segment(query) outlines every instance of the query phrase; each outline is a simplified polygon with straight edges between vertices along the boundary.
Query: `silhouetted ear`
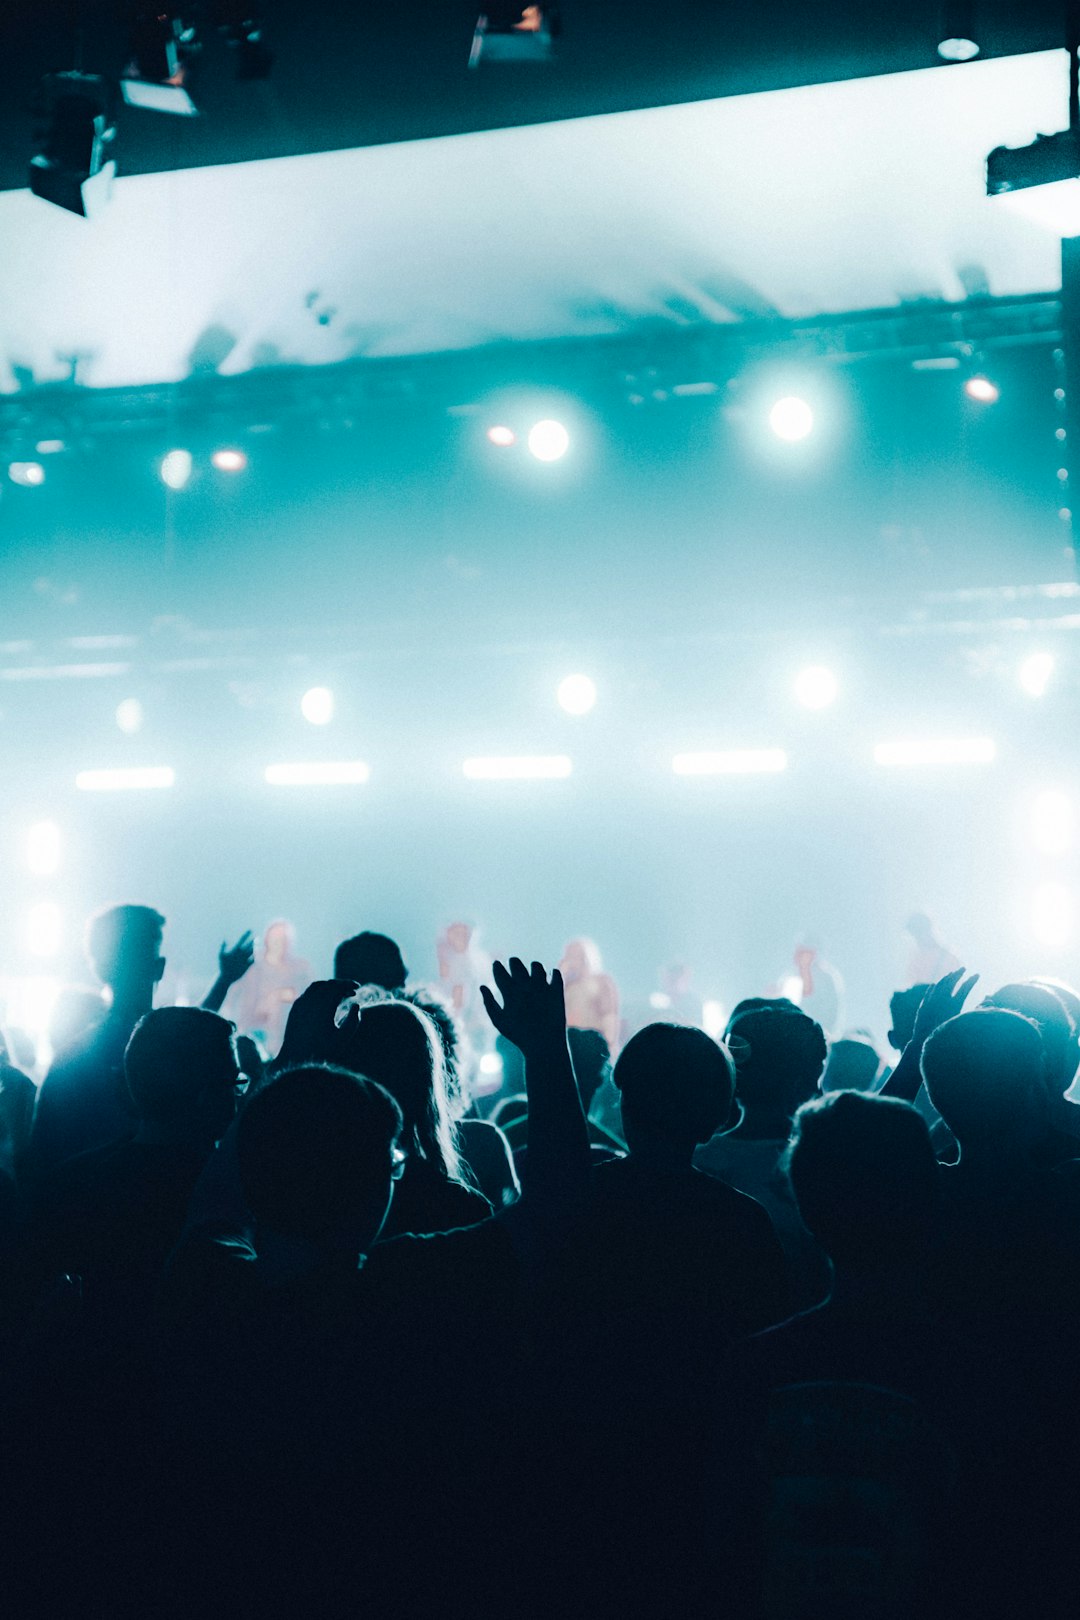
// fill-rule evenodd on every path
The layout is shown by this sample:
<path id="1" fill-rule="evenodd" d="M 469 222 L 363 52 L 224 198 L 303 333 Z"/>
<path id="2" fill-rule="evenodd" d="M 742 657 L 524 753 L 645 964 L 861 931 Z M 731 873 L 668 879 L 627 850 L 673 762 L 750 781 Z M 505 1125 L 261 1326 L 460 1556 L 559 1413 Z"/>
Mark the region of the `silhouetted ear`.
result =
<path id="1" fill-rule="evenodd" d="M 156 960 L 153 983 L 160 983 L 164 973 L 166 965 L 166 960 L 163 956 L 159 956 Z"/>

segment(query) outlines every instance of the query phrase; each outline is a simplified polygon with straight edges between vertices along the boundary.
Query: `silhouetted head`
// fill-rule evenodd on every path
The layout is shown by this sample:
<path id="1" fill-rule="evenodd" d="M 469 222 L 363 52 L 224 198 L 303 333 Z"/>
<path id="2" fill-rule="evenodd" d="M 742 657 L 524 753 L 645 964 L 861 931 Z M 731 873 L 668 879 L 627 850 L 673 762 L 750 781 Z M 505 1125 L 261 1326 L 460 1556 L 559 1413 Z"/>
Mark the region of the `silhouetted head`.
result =
<path id="1" fill-rule="evenodd" d="M 263 945 L 264 960 L 273 965 L 278 965 L 289 961 L 295 953 L 295 931 L 292 924 L 285 919 L 279 918 L 270 923 L 265 931 Z"/>
<path id="2" fill-rule="evenodd" d="M 232 1024 L 215 1013 L 192 1007 L 168 1007 L 149 1012 L 138 1022 L 128 1042 L 124 1058 L 125 1080 L 142 1124 L 209 1145 L 222 1136 L 234 1117 L 240 1070 Z"/>
<path id="3" fill-rule="evenodd" d="M 124 904 L 106 908 L 94 914 L 88 925 L 86 946 L 88 958 L 97 976 L 112 991 L 114 1004 L 148 1009 L 152 1002 L 154 987 L 159 983 L 165 968 L 162 946 L 165 918 L 151 907 Z"/>
<path id="4" fill-rule="evenodd" d="M 1070 1014 L 1058 993 L 1044 985 L 1029 981 L 1008 984 L 984 999 L 983 1006 L 1002 1008 L 1019 1013 L 1036 1024 L 1042 1039 L 1046 1061 L 1045 1078 L 1051 1095 L 1059 1098 L 1068 1087 L 1075 1073 L 1074 1042 L 1075 1032 Z"/>
<path id="5" fill-rule="evenodd" d="M 925 1121 L 913 1106 L 898 1100 L 843 1090 L 804 1104 L 797 1112 L 785 1161 L 803 1223 L 837 1266 L 887 1270 L 922 1258 L 930 1241 L 938 1215 L 938 1168 Z"/>
<path id="6" fill-rule="evenodd" d="M 813 966 L 817 959 L 819 954 L 817 947 L 806 942 L 797 946 L 794 953 L 794 962 L 797 968 L 802 972 L 807 970 Z"/>
<path id="7" fill-rule="evenodd" d="M 736 1066 L 736 1092 L 746 1112 L 764 1114 L 774 1118 L 785 1130 L 796 1109 L 816 1092 L 825 1064 L 828 1048 L 821 1026 L 804 1012 L 783 1006 L 768 1006 L 741 1014 L 729 1024 L 729 1041 Z"/>
<path id="8" fill-rule="evenodd" d="M 1071 1085 L 1080 1063 L 1080 993 L 1064 982 L 1054 978 L 1040 978 L 1031 981 L 1035 984 L 1051 990 L 1062 1003 L 1070 1017 L 1073 1029 L 1072 1038 L 1065 1055 L 1065 1067 L 1068 1078 L 1067 1085 Z"/>
<path id="9" fill-rule="evenodd" d="M 631 1153 L 652 1143 L 685 1150 L 689 1159 L 695 1146 L 710 1139 L 730 1118 L 734 1097 L 734 1066 L 727 1048 L 699 1029 L 668 1023 L 653 1023 L 635 1034 L 622 1050 L 614 1068 L 614 1081 L 621 1094 L 623 1126 Z"/>
<path id="10" fill-rule="evenodd" d="M 862 1036 L 850 1035 L 832 1042 L 829 1049 L 825 1067 L 820 1083 L 820 1089 L 824 1093 L 846 1090 L 869 1092 L 873 1090 L 880 1066 L 880 1060 L 871 1040 Z"/>
<path id="11" fill-rule="evenodd" d="M 242 1192 L 258 1227 L 291 1239 L 327 1245 L 349 1252 L 364 1252 L 375 1242 L 389 1209 L 395 1172 L 395 1145 L 401 1129 L 400 1109 L 384 1089 L 365 1078 L 331 1066 L 305 1066 L 284 1071 L 250 1101 L 237 1126 L 237 1156 Z"/>
<path id="12" fill-rule="evenodd" d="M 935 943 L 934 927 L 930 918 L 925 912 L 913 912 L 908 918 L 905 924 L 905 930 L 920 947 L 929 947 Z"/>
<path id="13" fill-rule="evenodd" d="M 888 1034 L 890 1045 L 901 1054 L 913 1037 L 915 1023 L 922 1000 L 930 986 L 920 983 L 905 989 L 895 991 L 890 999 L 891 1027 Z"/>
<path id="14" fill-rule="evenodd" d="M 736 1021 L 748 1012 L 769 1009 L 777 1009 L 794 1012 L 799 1010 L 795 1002 L 787 997 L 750 997 L 740 1000 L 734 1007 L 729 1017 L 725 1035 L 730 1034 Z"/>
<path id="15" fill-rule="evenodd" d="M 447 1089 L 442 1048 L 438 1032 L 428 1015 L 410 1001 L 395 998 L 369 1002 L 342 1026 L 342 1048 L 350 1068 L 383 1086 L 397 1102 L 403 1121 L 403 1145 L 407 1152 L 427 1161 L 455 1180 L 462 1177 L 450 1099 Z"/>
<path id="16" fill-rule="evenodd" d="M 404 988 L 407 978 L 407 971 L 400 949 L 387 935 L 366 931 L 342 942 L 336 949 L 334 961 L 334 978 L 350 980 L 362 985 L 375 985 L 390 992 L 396 992 Z"/>
<path id="17" fill-rule="evenodd" d="M 956 1016 L 941 1025 L 926 1043 L 922 1056 L 922 1072 L 930 1099 L 964 1151 L 985 1146 L 1023 1150 L 1044 1131 L 1047 1112 L 1043 1043 L 1038 1028 L 1030 1019 L 1006 1009 L 982 1008 Z"/>
<path id="18" fill-rule="evenodd" d="M 571 1028 L 567 1034 L 572 1063 L 583 1110 L 587 1115 L 597 1091 L 611 1072 L 611 1055 L 607 1039 L 599 1032 L 594 1030 Z"/>

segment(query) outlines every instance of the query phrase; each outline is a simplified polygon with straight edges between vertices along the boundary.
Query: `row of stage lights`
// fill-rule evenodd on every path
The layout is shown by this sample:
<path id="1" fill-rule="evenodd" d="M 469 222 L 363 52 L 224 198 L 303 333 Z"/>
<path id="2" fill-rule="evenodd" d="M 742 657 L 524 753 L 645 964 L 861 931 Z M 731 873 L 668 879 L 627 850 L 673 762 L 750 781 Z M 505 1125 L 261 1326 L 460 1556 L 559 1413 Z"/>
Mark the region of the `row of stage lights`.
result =
<path id="1" fill-rule="evenodd" d="M 573 441 L 565 424 L 554 418 L 542 418 L 522 434 L 504 422 L 492 423 L 486 430 L 486 439 L 494 448 L 508 450 L 524 444 L 530 454 L 541 463 L 559 462 L 570 449 Z M 775 400 L 767 410 L 767 422 L 774 436 L 784 442 L 796 444 L 809 438 L 815 429 L 815 413 L 810 403 L 798 395 L 786 395 Z M 178 446 L 167 451 L 158 462 L 158 473 L 169 490 L 180 491 L 188 485 L 197 466 L 192 451 Z M 46 482 L 45 462 L 35 459 L 15 459 L 8 464 L 8 479 L 22 487 L 39 487 Z M 247 453 L 233 445 L 214 449 L 208 460 L 219 472 L 240 473 L 248 467 Z M 989 377 L 980 374 L 967 377 L 963 386 L 966 396 L 981 404 L 994 404 L 1000 397 L 1000 388 Z M 42 440 L 36 446 L 38 457 L 62 452 L 66 447 L 62 440 Z"/>

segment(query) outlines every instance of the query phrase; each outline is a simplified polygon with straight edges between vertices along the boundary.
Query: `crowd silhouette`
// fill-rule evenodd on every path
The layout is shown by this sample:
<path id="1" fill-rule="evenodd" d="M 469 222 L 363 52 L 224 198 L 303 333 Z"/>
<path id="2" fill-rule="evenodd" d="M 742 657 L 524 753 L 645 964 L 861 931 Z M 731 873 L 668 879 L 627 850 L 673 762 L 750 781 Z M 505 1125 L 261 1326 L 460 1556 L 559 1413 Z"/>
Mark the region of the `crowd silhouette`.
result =
<path id="1" fill-rule="evenodd" d="M 883 1004 L 898 1061 L 885 1069 L 867 1031 L 837 1035 L 784 996 L 739 1002 L 720 1040 L 689 1023 L 655 1022 L 624 1038 L 617 995 L 589 941 L 574 941 L 561 970 L 482 960 L 470 925 L 456 923 L 439 942 L 442 989 L 413 983 L 394 940 L 366 930 L 339 945 L 330 978 L 313 980 L 280 923 L 255 969 L 251 935 L 220 951 L 218 976 L 202 1007 L 153 1005 L 163 975 L 165 918 L 148 906 L 120 905 L 90 920 L 86 953 L 105 995 L 67 997 L 40 1086 L 0 1037 L 0 1418 L 5 1548 L 0 1588 L 12 1615 L 615 1616 L 722 1615 L 744 1620 L 890 1620 L 915 1616 L 1071 1616 L 1079 1592 L 1080 1108 L 1068 1098 L 1080 1057 L 1080 997 L 1053 980 L 1010 983 L 984 997 L 918 918 L 918 955 L 950 969 Z M 479 1085 L 478 1041 L 502 1056 L 499 1087 Z M 253 1007 L 281 1024 L 277 1051 L 252 1038 Z"/>

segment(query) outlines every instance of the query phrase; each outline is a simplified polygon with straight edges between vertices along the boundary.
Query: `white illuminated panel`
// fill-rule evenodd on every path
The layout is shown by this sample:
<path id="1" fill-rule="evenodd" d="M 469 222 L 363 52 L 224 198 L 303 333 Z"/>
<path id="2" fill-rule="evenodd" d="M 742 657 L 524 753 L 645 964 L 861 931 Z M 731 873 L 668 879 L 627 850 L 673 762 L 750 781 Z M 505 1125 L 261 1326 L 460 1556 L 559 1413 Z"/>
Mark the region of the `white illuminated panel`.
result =
<path id="1" fill-rule="evenodd" d="M 464 776 L 472 780 L 525 780 L 565 778 L 572 774 L 572 760 L 566 755 L 544 756 L 472 757 L 465 760 L 462 767 Z"/>
<path id="2" fill-rule="evenodd" d="M 672 768 L 675 774 L 686 776 L 737 775 L 782 772 L 787 768 L 788 758 L 784 749 L 764 748 L 676 754 L 672 760 Z"/>
<path id="3" fill-rule="evenodd" d="M 268 784 L 278 786 L 349 785 L 366 783 L 370 777 L 370 768 L 364 761 L 340 761 L 316 763 L 284 763 L 267 766 L 264 773 L 265 780 Z"/>

